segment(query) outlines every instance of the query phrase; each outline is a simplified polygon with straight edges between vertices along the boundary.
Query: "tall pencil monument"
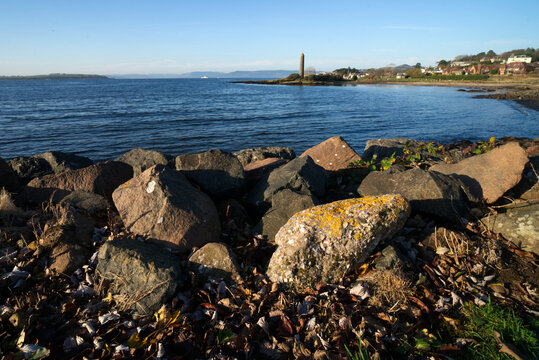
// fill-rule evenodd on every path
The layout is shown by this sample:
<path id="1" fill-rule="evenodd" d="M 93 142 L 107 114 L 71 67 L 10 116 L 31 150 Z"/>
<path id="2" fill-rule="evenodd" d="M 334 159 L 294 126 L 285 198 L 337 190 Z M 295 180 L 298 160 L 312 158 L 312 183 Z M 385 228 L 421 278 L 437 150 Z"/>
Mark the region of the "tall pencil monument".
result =
<path id="1" fill-rule="evenodd" d="M 304 54 L 302 53 L 301 52 L 300 61 L 299 74 L 302 79 L 304 76 Z"/>

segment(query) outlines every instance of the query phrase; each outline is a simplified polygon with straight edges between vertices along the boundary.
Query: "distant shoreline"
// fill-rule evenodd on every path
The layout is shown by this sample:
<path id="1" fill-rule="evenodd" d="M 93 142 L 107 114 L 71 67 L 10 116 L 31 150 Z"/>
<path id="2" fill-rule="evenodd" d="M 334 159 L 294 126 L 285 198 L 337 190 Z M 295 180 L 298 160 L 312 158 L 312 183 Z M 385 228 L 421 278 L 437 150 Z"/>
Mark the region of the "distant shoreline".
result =
<path id="1" fill-rule="evenodd" d="M 0 76 L 0 80 L 82 80 L 103 79 L 112 79 L 109 77 L 101 75 L 87 74 L 49 74 L 47 75 L 41 75 L 19 76 Z"/>
<path id="2" fill-rule="evenodd" d="M 432 81 L 410 80 L 396 81 L 388 80 L 328 81 L 283 81 L 286 79 L 279 79 L 277 80 L 262 80 L 240 81 L 234 81 L 234 83 L 239 83 L 265 85 L 309 86 L 347 86 L 370 85 L 392 85 L 425 86 L 448 87 L 474 89 L 479 90 L 474 92 L 489 92 L 489 94 L 476 95 L 475 98 L 486 98 L 502 100 L 512 100 L 535 111 L 539 111 L 539 79 L 533 79 L 526 81 L 486 81 L 478 80 L 458 81 L 450 80 Z"/>

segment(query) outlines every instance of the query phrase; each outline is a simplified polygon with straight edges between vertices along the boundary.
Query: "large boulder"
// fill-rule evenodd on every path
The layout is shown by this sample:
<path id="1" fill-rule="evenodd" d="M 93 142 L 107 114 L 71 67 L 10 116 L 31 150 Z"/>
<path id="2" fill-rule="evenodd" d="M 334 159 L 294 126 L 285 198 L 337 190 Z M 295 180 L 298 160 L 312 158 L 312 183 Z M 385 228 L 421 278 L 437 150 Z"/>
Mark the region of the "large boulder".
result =
<path id="1" fill-rule="evenodd" d="M 190 180 L 197 184 L 206 192 L 213 196 L 220 197 L 239 195 L 245 187 L 245 177 L 243 167 L 237 158 L 230 153 L 219 150 L 210 150 L 202 153 L 180 155 L 176 157 L 176 169 L 180 171 Z"/>
<path id="2" fill-rule="evenodd" d="M 74 170 L 84 168 L 92 165 L 93 163 L 89 158 L 76 155 L 72 153 L 67 153 L 56 151 L 49 151 L 42 154 L 38 154 L 30 157 L 20 157 L 9 160 L 9 164 L 22 180 L 24 184 L 28 183 L 31 179 L 50 174 L 57 174 L 69 170 Z"/>
<path id="3" fill-rule="evenodd" d="M 17 192 L 19 189 L 19 181 L 18 177 L 8 164 L 4 159 L 0 158 L 0 190 L 3 188 L 10 192 Z"/>
<path id="4" fill-rule="evenodd" d="M 407 199 L 414 210 L 420 212 L 444 218 L 450 220 L 457 220 L 468 215 L 467 197 L 461 189 L 460 184 L 449 176 L 435 172 L 427 171 L 417 168 L 401 172 L 379 171 L 372 172 L 363 180 L 357 191 L 362 195 L 378 195 L 394 193 L 401 194 Z"/>
<path id="5" fill-rule="evenodd" d="M 182 272 L 179 259 L 161 246 L 132 239 L 123 238 L 105 242 L 99 251 L 96 272 L 98 280 L 105 280 L 111 282 L 108 291 L 115 295 L 120 295 L 119 303 L 126 309 L 130 309 L 142 315 L 150 315 L 157 310 L 174 295 L 176 291 L 183 286 Z"/>
<path id="6" fill-rule="evenodd" d="M 116 189 L 112 195 L 114 203 L 127 230 L 137 234 L 147 236 L 158 242 L 183 252 L 189 252 L 192 247 L 218 241 L 220 233 L 220 222 L 216 208 L 209 196 L 193 187 L 185 176 L 177 171 L 161 165 L 155 165 Z"/>
<path id="7" fill-rule="evenodd" d="M 262 147 L 245 149 L 234 153 L 234 155 L 238 158 L 240 162 L 244 167 L 248 164 L 268 158 L 277 158 L 287 160 L 293 160 L 296 156 L 295 152 L 291 149 L 287 147 L 279 146 L 272 146 L 270 147 Z"/>
<path id="8" fill-rule="evenodd" d="M 270 241 L 274 240 L 275 236 L 281 227 L 296 213 L 314 206 L 318 204 L 318 200 L 313 195 L 307 194 L 301 194 L 289 189 L 284 189 L 275 194 L 272 199 L 272 208 L 266 212 L 255 228 L 254 231 L 260 234 L 266 235 Z"/>
<path id="9" fill-rule="evenodd" d="M 419 141 L 411 139 L 403 138 L 390 138 L 388 139 L 372 139 L 367 141 L 362 156 L 361 156 L 363 160 L 368 161 L 372 159 L 373 155 L 376 155 L 378 159 L 381 159 L 389 157 L 395 152 L 395 156 L 400 156 L 404 154 L 404 149 L 407 147 L 411 149 L 415 149 L 426 143 Z"/>
<path id="10" fill-rule="evenodd" d="M 318 197 L 324 196 L 328 179 L 326 171 L 315 163 L 310 157 L 295 158 L 287 164 L 276 169 L 266 176 L 255 185 L 247 195 L 247 202 L 252 205 L 257 206 L 264 212 L 268 210 L 271 204 L 273 195 L 284 189 L 288 189 L 293 190 L 298 193 L 310 195 L 313 194 Z"/>
<path id="11" fill-rule="evenodd" d="M 318 282 L 331 283 L 337 282 L 351 270 L 360 265 L 371 253 L 380 241 L 390 237 L 403 226 L 410 213 L 410 207 L 405 198 L 400 195 L 385 195 L 343 200 L 314 207 L 295 214 L 278 232 L 275 239 L 278 246 L 269 263 L 267 274 L 272 281 L 279 283 L 285 283 L 298 290 L 313 288 Z"/>
<path id="12" fill-rule="evenodd" d="M 470 157 L 455 164 L 438 164 L 431 167 L 430 170 L 453 176 L 457 178 L 470 188 L 475 197 L 482 198 L 489 204 L 493 203 L 499 199 L 503 194 L 521 181 L 523 171 L 528 159 L 526 152 L 521 148 L 517 142 L 512 142 L 496 148 L 484 154 Z"/>
<path id="13" fill-rule="evenodd" d="M 490 215 L 481 220 L 484 225 L 490 230 L 501 235 L 505 238 L 522 247 L 524 250 L 533 252 L 539 255 L 539 203 L 531 204 L 520 204 L 512 208 L 507 209 L 506 213 L 501 213 L 494 215 Z"/>
<path id="14" fill-rule="evenodd" d="M 347 168 L 349 163 L 362 159 L 360 157 L 341 136 L 334 136 L 317 145 L 306 150 L 300 157 L 310 156 L 314 160 L 316 164 L 327 170 L 334 171 Z"/>
<path id="15" fill-rule="evenodd" d="M 160 165 L 170 166 L 173 162 L 174 158 L 172 156 L 164 154 L 160 152 L 152 150 L 148 150 L 139 148 L 135 148 L 124 154 L 116 159 L 114 160 L 128 164 L 133 167 L 134 176 L 137 176 L 144 171 L 149 168 L 155 165 L 162 164 Z"/>
<path id="16" fill-rule="evenodd" d="M 98 194 L 110 199 L 113 191 L 120 185 L 131 178 L 133 173 L 131 166 L 120 162 L 111 161 L 107 161 L 84 168 L 75 170 L 70 170 L 57 174 L 46 175 L 40 178 L 35 178 L 28 183 L 23 195 L 25 199 L 38 202 L 46 200 L 53 193 L 61 195 L 58 201 L 69 194 L 69 192 L 79 190 Z"/>
<path id="17" fill-rule="evenodd" d="M 218 281 L 224 280 L 229 284 L 240 282 L 242 280 L 238 268 L 234 254 L 229 247 L 222 243 L 208 243 L 191 255 L 188 261 L 188 266 L 196 275 L 200 282 L 205 282 L 213 280 Z"/>

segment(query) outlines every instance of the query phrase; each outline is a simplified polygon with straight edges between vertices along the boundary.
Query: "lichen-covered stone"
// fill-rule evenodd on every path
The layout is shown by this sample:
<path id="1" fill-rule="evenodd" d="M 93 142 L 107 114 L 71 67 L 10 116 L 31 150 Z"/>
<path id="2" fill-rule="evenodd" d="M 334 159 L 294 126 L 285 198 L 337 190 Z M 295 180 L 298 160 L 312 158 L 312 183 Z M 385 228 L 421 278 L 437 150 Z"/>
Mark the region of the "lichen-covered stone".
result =
<path id="1" fill-rule="evenodd" d="M 507 209 L 506 213 L 501 213 L 494 215 L 489 215 L 480 221 L 490 230 L 496 233 L 501 234 L 507 239 L 520 246 L 525 250 L 539 254 L 539 202 L 532 204 L 527 204 L 517 205 L 512 208 Z"/>
<path id="2" fill-rule="evenodd" d="M 208 243 L 191 255 L 188 262 L 188 266 L 197 276 L 200 281 L 205 282 L 209 280 L 224 280 L 230 284 L 241 281 L 241 279 L 233 252 L 225 244 L 219 243 Z"/>
<path id="3" fill-rule="evenodd" d="M 336 282 L 366 259 L 380 241 L 391 236 L 402 227 L 410 213 L 410 207 L 406 199 L 400 195 L 382 195 L 338 201 L 310 208 L 294 215 L 278 232 L 275 239 L 278 246 L 270 261 L 267 272 L 268 277 L 274 282 L 285 283 L 298 290 L 312 287 L 319 282 L 331 283 Z"/>

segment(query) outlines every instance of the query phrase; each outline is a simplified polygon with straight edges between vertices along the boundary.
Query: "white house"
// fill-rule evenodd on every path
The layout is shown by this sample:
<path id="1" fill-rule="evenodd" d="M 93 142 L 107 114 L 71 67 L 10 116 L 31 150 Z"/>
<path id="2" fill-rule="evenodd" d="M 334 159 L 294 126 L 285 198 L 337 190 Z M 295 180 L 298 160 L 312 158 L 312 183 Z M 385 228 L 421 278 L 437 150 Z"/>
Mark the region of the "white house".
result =
<path id="1" fill-rule="evenodd" d="M 532 57 L 530 57 L 526 55 L 515 55 L 513 54 L 508 58 L 507 63 L 507 64 L 520 62 L 525 63 L 531 63 Z"/>

